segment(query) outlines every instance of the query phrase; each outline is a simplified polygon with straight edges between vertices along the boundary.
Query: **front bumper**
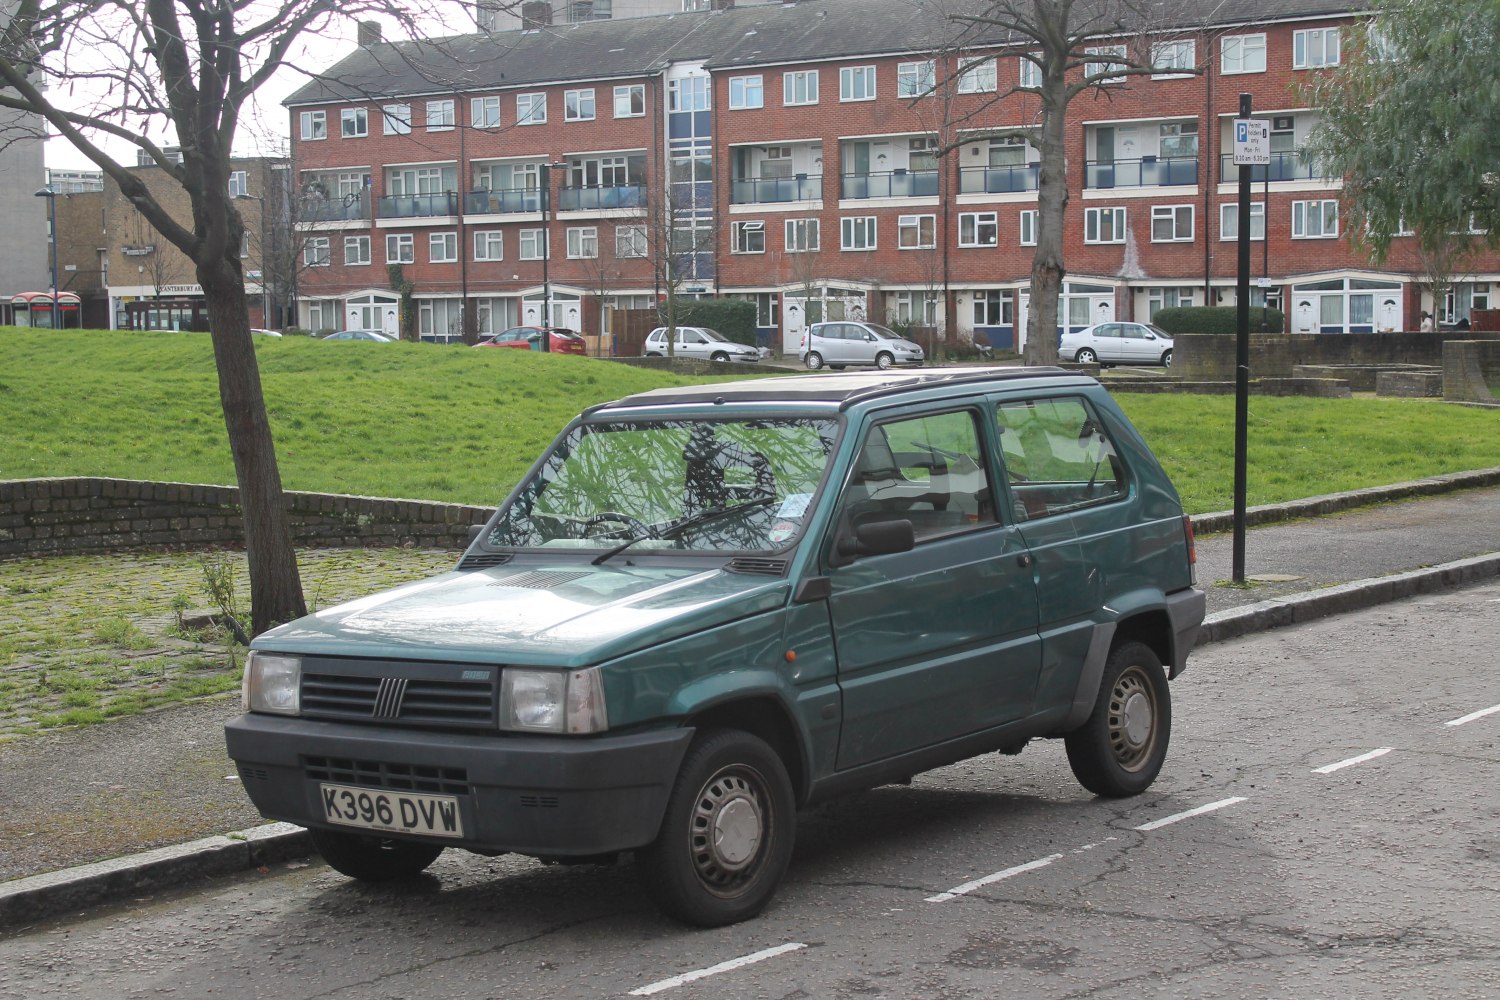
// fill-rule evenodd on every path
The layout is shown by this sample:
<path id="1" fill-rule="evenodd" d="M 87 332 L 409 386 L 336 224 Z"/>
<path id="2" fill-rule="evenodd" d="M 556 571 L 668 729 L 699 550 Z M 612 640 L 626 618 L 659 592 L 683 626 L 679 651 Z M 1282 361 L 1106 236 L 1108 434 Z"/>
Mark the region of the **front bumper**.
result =
<path id="1" fill-rule="evenodd" d="M 693 730 L 685 728 L 586 738 L 501 734 L 450 734 L 346 724 L 248 713 L 226 723 L 226 744 L 248 795 L 264 816 L 305 826 L 352 831 L 326 821 L 318 788 L 331 771 L 360 775 L 359 784 L 392 790 L 435 791 L 456 796 L 465 836 L 460 839 L 410 837 L 449 846 L 541 856 L 589 856 L 642 847 L 657 837 L 665 805 Z M 441 774 L 441 788 L 412 787 L 411 774 Z M 382 784 L 388 774 L 400 775 L 395 784 Z"/>

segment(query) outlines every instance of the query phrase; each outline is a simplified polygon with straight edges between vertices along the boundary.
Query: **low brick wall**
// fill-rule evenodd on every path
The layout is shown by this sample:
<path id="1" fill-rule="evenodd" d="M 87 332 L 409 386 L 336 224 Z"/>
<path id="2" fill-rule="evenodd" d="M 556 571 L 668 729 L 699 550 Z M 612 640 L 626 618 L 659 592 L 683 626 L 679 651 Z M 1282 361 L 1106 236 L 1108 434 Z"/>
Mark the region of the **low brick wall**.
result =
<path id="1" fill-rule="evenodd" d="M 243 531 L 236 487 L 80 477 L 0 481 L 0 559 L 39 555 L 92 553 L 134 548 L 170 548 L 242 544 Z M 470 526 L 486 521 L 495 508 L 443 503 L 289 491 L 286 495 L 296 545 L 306 547 L 407 546 L 459 549 L 466 545 Z"/>
<path id="2" fill-rule="evenodd" d="M 1250 334 L 1250 377 L 1293 377 L 1295 366 L 1442 366 L 1445 344 L 1495 340 L 1496 334 L 1477 331 L 1446 331 L 1435 333 L 1309 334 Z M 1236 337 L 1223 335 L 1181 334 L 1174 337 L 1173 372 L 1189 380 L 1234 380 Z"/>
<path id="3" fill-rule="evenodd" d="M 1380 396 L 1415 398 L 1440 398 L 1443 394 L 1443 376 L 1441 370 L 1390 370 L 1378 372 L 1376 393 Z"/>
<path id="4" fill-rule="evenodd" d="M 1453 402 L 1473 402 L 1493 405 L 1497 403 L 1496 393 L 1492 386 L 1500 386 L 1500 340 L 1456 342 L 1445 345 L 1443 356 L 1443 398 Z"/>

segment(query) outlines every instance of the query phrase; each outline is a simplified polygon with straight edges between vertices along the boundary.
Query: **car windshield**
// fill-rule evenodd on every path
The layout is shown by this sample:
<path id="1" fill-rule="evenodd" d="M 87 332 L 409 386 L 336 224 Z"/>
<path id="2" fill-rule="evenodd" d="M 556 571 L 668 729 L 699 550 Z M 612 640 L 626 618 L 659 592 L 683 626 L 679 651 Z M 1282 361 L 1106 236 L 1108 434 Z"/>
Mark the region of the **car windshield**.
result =
<path id="1" fill-rule="evenodd" d="M 701 333 L 706 340 L 717 342 L 728 342 L 728 338 L 721 334 L 715 330 L 707 328 L 701 328 Z"/>
<path id="2" fill-rule="evenodd" d="M 867 324 L 867 326 L 878 338 L 888 340 L 905 340 L 904 336 L 884 326 L 876 324 Z"/>
<path id="3" fill-rule="evenodd" d="M 1158 337 L 1166 339 L 1171 339 L 1173 335 L 1153 324 L 1146 324 L 1148 330 Z"/>
<path id="4" fill-rule="evenodd" d="M 834 418 L 761 418 L 723 421 L 679 420 L 581 424 L 569 431 L 501 513 L 487 540 L 493 547 L 611 549 L 632 540 L 632 554 L 657 550 L 727 552 L 782 549 L 799 535 L 831 453 L 838 426 Z"/>

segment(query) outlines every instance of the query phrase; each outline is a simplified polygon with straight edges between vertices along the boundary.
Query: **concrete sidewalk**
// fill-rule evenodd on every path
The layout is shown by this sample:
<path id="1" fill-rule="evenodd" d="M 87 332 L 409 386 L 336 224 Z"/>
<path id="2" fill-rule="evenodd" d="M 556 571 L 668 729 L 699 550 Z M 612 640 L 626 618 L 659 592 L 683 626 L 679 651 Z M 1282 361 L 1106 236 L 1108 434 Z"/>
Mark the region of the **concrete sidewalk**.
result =
<path id="1" fill-rule="evenodd" d="M 59 732 L 0 745 L 0 845 L 0 926 L 0 930 L 126 895 L 155 892 L 194 877 L 225 873 L 311 852 L 305 832 L 285 825 L 264 826 L 244 795 L 223 746 L 222 723 L 239 712 L 238 698 L 206 701 L 84 729 Z M 1246 549 L 1247 588 L 1229 587 L 1232 541 L 1227 514 L 1197 517 L 1199 581 L 1209 598 L 1203 641 L 1214 641 L 1500 576 L 1500 468 L 1253 510 Z M 144 795 L 150 795 L 151 809 L 126 809 Z"/>

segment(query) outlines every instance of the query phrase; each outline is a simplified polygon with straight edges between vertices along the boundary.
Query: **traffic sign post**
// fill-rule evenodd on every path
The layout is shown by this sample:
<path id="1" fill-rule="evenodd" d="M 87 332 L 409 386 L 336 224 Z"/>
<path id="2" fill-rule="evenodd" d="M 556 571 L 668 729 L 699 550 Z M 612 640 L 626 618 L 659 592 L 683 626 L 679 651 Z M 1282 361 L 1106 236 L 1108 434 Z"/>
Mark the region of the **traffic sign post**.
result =
<path id="1" fill-rule="evenodd" d="M 1251 94 L 1242 92 L 1239 97 L 1239 116 L 1234 122 L 1233 163 L 1239 166 L 1238 189 L 1238 262 L 1236 292 L 1236 390 L 1233 513 L 1232 581 L 1241 585 L 1245 579 L 1248 399 L 1249 387 L 1249 306 L 1251 191 L 1252 167 L 1270 165 L 1269 121 L 1251 119 Z"/>

